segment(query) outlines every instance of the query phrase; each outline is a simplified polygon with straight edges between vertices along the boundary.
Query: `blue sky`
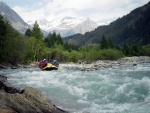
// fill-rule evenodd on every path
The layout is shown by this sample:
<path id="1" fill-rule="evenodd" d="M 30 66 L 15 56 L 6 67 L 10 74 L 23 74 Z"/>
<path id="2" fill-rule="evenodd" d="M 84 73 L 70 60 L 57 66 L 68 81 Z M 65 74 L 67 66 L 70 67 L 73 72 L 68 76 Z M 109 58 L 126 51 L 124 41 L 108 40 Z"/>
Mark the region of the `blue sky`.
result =
<path id="1" fill-rule="evenodd" d="M 53 19 L 62 17 L 67 16 L 75 17 L 80 18 L 89 18 L 94 21 L 98 24 L 101 25 L 107 23 L 109 23 L 117 19 L 118 18 L 123 16 L 127 14 L 134 9 L 143 5 L 149 2 L 149 0 L 0 0 L 4 2 L 8 5 L 8 6 L 17 12 L 26 22 L 31 20 L 33 21 L 41 19 L 45 19 L 49 21 L 53 20 Z"/>

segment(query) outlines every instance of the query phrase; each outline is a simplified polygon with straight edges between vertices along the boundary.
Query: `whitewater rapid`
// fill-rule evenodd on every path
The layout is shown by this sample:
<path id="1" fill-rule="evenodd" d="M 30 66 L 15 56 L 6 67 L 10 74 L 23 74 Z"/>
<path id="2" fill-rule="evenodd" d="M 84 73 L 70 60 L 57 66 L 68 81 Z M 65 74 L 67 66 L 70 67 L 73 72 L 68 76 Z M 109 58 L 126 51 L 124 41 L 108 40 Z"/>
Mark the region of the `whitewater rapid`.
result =
<path id="1" fill-rule="evenodd" d="M 111 68 L 104 68 L 94 71 L 84 71 L 69 69 L 71 70 L 65 69 L 62 66 L 60 70 L 50 71 L 41 71 L 37 68 L 29 68 L 2 70 L 0 72 L 1 75 L 5 75 L 8 77 L 8 81 L 13 85 L 22 89 L 28 86 L 38 88 L 42 92 L 57 106 L 72 113 L 148 113 L 150 110 L 150 63 L 142 63 L 135 66 L 131 65 L 125 65 L 117 67 Z"/>

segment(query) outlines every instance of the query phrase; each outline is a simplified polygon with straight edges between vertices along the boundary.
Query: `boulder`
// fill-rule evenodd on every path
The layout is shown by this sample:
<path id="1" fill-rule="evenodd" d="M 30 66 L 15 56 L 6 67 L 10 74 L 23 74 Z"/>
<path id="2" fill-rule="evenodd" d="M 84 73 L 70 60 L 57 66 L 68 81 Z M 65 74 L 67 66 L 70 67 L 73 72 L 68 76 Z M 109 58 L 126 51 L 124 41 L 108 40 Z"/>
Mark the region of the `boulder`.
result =
<path id="1" fill-rule="evenodd" d="M 24 90 L 20 90 L 14 87 L 7 83 L 7 78 L 1 75 L 0 78 L 0 113 L 68 113 L 58 108 L 53 104 L 52 104 L 50 100 L 43 95 L 38 89 L 30 87 L 25 88 Z"/>
<path id="2" fill-rule="evenodd" d="M 7 82 L 7 77 L 6 77 L 2 75 L 0 75 L 0 90 L 4 90 L 5 92 L 13 94 L 14 93 L 20 93 L 22 91 L 19 89 L 14 87 L 8 83 Z"/>
<path id="3" fill-rule="evenodd" d="M 14 87 L 6 82 L 0 81 L 0 89 L 5 91 L 5 92 L 13 94 L 16 93 L 20 93 L 22 91 L 19 89 Z"/>
<path id="4" fill-rule="evenodd" d="M 5 111 L 4 113 L 7 111 L 10 111 L 7 113 L 66 113 L 65 111 L 61 110 L 58 108 L 47 99 L 40 91 L 36 89 L 31 87 L 29 87 L 25 88 L 25 89 L 20 92 L 22 93 L 17 93 L 11 94 L 4 91 L 5 90 L 0 90 L 0 106 L 1 104 L 0 109 L 1 109 Z"/>

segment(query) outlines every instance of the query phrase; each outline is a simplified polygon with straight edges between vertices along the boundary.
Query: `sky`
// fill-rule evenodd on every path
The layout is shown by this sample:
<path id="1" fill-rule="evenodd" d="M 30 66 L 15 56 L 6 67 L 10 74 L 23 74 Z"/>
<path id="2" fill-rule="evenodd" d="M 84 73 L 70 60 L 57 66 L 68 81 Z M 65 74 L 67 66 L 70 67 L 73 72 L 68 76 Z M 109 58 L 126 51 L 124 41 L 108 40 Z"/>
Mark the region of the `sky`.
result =
<path id="1" fill-rule="evenodd" d="M 85 18 L 89 18 L 94 21 L 99 25 L 108 24 L 113 21 L 120 17 L 122 17 L 125 15 L 126 15 L 136 8 L 137 8 L 146 4 L 150 1 L 148 0 L 0 0 L 6 3 L 9 7 L 17 12 L 22 18 L 25 22 L 29 21 L 33 21 L 43 19 L 45 19 L 49 21 L 53 20 L 53 19 L 67 16 L 74 17 L 82 19 Z"/>

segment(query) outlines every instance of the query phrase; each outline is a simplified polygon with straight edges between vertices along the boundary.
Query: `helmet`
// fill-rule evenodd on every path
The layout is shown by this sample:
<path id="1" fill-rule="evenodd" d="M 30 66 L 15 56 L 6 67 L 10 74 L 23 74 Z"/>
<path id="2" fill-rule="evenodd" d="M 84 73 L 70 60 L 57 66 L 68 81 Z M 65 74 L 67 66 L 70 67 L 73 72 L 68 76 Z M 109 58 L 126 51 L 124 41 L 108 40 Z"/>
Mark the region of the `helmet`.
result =
<path id="1" fill-rule="evenodd" d="M 43 61 L 46 61 L 46 59 L 43 59 Z"/>

